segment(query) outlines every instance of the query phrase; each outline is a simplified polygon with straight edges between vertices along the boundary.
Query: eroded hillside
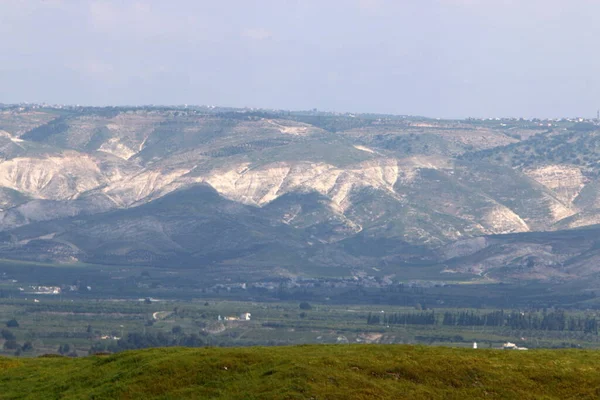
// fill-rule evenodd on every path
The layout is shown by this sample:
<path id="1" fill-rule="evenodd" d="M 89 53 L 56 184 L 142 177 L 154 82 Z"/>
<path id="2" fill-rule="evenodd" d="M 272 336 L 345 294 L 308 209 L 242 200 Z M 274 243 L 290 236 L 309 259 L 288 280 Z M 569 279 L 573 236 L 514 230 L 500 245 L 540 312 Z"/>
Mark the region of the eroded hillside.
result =
<path id="1" fill-rule="evenodd" d="M 269 258 L 267 245 L 280 252 L 272 264 L 303 262 L 318 264 L 355 265 L 409 257 L 430 252 L 425 258 L 441 261 L 452 256 L 453 243 L 487 235 L 547 231 L 586 226 L 600 222 L 597 131 L 594 125 L 566 121 L 540 122 L 513 120 L 485 121 L 447 121 L 408 117 L 174 108 L 76 108 L 4 107 L 0 112 L 0 254 L 5 257 L 68 261 L 117 262 L 222 262 L 265 263 Z M 348 243 L 366 243 L 382 239 L 394 244 L 380 254 L 369 249 L 348 249 Z M 217 214 L 200 199 L 204 196 L 221 205 Z M 488 269 L 475 263 L 466 269 L 477 274 Z M 197 204 L 189 201 L 191 193 L 201 193 Z M 186 207 L 174 207 L 179 197 L 186 199 Z M 512 250 L 513 254 L 529 254 L 527 249 Z"/>

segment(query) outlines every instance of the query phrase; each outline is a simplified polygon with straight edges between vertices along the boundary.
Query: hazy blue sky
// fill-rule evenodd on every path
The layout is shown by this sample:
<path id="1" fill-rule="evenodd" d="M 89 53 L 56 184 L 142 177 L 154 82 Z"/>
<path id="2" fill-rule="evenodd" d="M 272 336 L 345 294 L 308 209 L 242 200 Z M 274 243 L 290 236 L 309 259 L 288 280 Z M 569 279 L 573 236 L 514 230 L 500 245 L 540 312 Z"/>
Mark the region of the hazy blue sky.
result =
<path id="1" fill-rule="evenodd" d="M 600 1 L 592 0 L 235 0 L 148 0 L 144 1 L 114 0 L 0 0 L 0 102 L 11 103 L 23 101 L 98 105 L 115 104 L 205 104 L 296 109 L 315 108 L 336 111 L 358 111 L 450 117 L 485 116 L 594 116 L 600 104 Z"/>

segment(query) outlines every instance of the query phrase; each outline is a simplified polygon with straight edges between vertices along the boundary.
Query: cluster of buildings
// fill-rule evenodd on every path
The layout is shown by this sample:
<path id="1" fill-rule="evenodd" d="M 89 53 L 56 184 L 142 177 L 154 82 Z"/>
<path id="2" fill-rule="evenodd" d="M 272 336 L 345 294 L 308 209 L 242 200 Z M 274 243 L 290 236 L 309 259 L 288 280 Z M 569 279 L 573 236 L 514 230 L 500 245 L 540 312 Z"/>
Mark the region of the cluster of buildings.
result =
<path id="1" fill-rule="evenodd" d="M 121 339 L 120 337 L 112 335 L 103 335 L 99 337 L 101 338 L 99 339 L 104 340 L 113 340 L 117 341 Z"/>
<path id="2" fill-rule="evenodd" d="M 416 280 L 405 282 L 400 282 L 393 279 L 393 275 L 387 276 L 375 276 L 363 274 L 356 274 L 351 277 L 345 278 L 306 278 L 300 277 L 261 281 L 249 283 L 243 283 L 217 284 L 207 289 L 208 291 L 217 293 L 223 291 L 227 292 L 252 289 L 274 290 L 287 289 L 310 288 L 320 287 L 323 288 L 346 288 L 359 286 L 365 288 L 382 288 L 397 285 L 406 288 L 427 288 L 448 286 L 447 282 Z"/>
<path id="3" fill-rule="evenodd" d="M 52 295 L 59 295 L 64 292 L 73 292 L 83 290 L 91 291 L 91 286 L 86 286 L 82 287 L 75 285 L 49 286 L 43 286 L 31 286 L 27 289 L 19 286 L 19 291 L 29 294 Z"/>
<path id="4" fill-rule="evenodd" d="M 544 124 L 551 123 L 569 122 L 574 123 L 583 122 L 587 122 L 591 123 L 598 122 L 599 118 L 595 118 L 595 119 L 579 117 L 559 118 L 547 118 L 543 119 L 537 118 L 511 117 L 499 118 L 501 117 L 491 117 L 489 118 L 467 118 L 466 121 L 496 121 L 519 122 L 531 122 Z"/>
<path id="5" fill-rule="evenodd" d="M 251 313 L 241 313 L 238 318 L 238 316 L 231 316 L 221 317 L 221 315 L 218 316 L 218 320 L 221 321 L 249 321 L 251 318 Z"/>
<path id="6" fill-rule="evenodd" d="M 60 287 L 56 286 L 31 286 L 31 294 L 40 294 L 53 295 L 57 295 L 62 293 L 62 289 Z M 19 288 L 20 292 L 25 290 L 23 288 Z"/>

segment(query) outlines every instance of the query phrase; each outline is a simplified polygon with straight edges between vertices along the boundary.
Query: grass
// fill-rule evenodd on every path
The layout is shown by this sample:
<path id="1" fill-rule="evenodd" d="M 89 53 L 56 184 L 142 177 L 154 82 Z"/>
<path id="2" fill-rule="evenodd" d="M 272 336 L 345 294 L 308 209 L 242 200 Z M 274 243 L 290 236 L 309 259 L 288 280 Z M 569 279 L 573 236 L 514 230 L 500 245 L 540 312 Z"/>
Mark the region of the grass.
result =
<path id="1" fill-rule="evenodd" d="M 180 399 L 184 398 L 247 399 L 462 399 L 477 398 L 504 399 L 591 399 L 600 397 L 600 357 L 597 351 L 568 350 L 562 351 L 541 350 L 524 352 L 493 350 L 479 350 L 390 345 L 312 345 L 289 347 L 217 348 L 195 349 L 171 348 L 127 352 L 109 356 L 94 356 L 76 359 L 60 358 L 16 359 L 0 358 L 0 391 L 2 399 Z"/>

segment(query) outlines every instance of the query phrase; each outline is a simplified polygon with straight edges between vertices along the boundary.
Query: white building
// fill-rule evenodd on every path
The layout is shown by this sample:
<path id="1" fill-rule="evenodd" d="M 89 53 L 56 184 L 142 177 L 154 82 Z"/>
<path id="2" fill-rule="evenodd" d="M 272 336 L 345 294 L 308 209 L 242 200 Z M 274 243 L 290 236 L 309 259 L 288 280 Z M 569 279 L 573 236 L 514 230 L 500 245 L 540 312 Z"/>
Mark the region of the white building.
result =
<path id="1" fill-rule="evenodd" d="M 243 313 L 241 314 L 240 315 L 240 320 L 242 320 L 247 321 L 251 319 L 251 313 Z"/>
<path id="2" fill-rule="evenodd" d="M 242 313 L 238 316 L 240 317 L 232 316 L 227 316 L 223 318 L 226 321 L 249 321 L 251 318 L 251 313 Z"/>
<path id="3" fill-rule="evenodd" d="M 528 350 L 527 348 L 523 347 L 518 347 L 516 344 L 509 342 L 503 344 L 503 349 L 506 350 Z"/>

